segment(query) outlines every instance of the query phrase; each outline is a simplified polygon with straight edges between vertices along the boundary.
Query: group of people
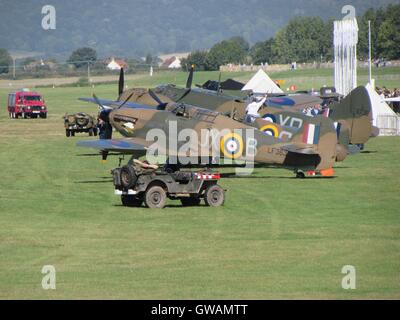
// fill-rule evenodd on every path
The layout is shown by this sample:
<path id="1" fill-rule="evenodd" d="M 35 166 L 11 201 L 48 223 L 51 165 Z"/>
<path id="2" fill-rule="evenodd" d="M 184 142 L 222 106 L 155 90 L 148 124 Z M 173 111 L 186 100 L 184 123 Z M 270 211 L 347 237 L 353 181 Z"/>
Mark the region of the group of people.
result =
<path id="1" fill-rule="evenodd" d="M 376 91 L 383 99 L 390 98 L 394 98 L 399 97 L 400 99 L 400 89 L 396 88 L 395 88 L 392 90 L 389 89 L 384 86 L 383 88 L 376 87 Z M 400 113 L 400 101 L 395 101 L 387 103 L 390 105 L 394 112 L 399 113 Z"/>
<path id="2" fill-rule="evenodd" d="M 317 104 L 316 105 L 307 107 L 302 110 L 302 113 L 308 116 L 315 116 L 321 113 L 322 112 L 322 108 L 321 105 Z"/>

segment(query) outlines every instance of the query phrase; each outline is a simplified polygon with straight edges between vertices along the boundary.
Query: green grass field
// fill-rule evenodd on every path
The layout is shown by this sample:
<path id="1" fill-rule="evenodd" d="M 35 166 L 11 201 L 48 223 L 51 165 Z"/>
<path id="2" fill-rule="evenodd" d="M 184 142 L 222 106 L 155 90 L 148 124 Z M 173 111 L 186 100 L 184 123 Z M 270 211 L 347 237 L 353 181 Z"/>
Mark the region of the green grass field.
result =
<path id="1" fill-rule="evenodd" d="M 287 170 L 259 168 L 249 177 L 229 176 L 235 169 L 222 169 L 229 175 L 220 182 L 228 190 L 225 206 L 215 209 L 206 207 L 182 208 L 179 202 L 171 202 L 165 210 L 123 208 L 113 192 L 110 170 L 118 165 L 118 157 L 111 157 L 106 165 L 102 165 L 98 156 L 83 156 L 93 151 L 74 147 L 77 139 L 88 139 L 84 134 L 66 139 L 61 117 L 66 112 L 88 111 L 95 114 L 97 107 L 75 100 L 81 96 L 90 96 L 93 90 L 102 98 L 116 98 L 116 85 L 100 85 L 93 88 L 39 88 L 45 97 L 50 111 L 48 119 L 10 120 L 5 110 L 6 90 L 0 90 L 0 160 L 2 171 L 0 182 L 0 299 L 74 299 L 78 298 L 135 299 L 307 299 L 351 299 L 400 298 L 400 218 L 399 179 L 400 139 L 396 137 L 379 137 L 368 142 L 365 152 L 348 158 L 335 168 L 336 178 L 295 180 L 293 173 Z M 57 290 L 43 290 L 41 269 L 44 265 L 54 265 L 57 272 Z M 356 266 L 356 290 L 341 289 L 342 274 L 341 270 L 344 265 Z M 178 73 L 176 83 L 184 83 L 186 74 Z M 152 85 L 155 80 L 143 79 L 138 85 Z M 211 76 L 202 72 L 202 80 Z"/>

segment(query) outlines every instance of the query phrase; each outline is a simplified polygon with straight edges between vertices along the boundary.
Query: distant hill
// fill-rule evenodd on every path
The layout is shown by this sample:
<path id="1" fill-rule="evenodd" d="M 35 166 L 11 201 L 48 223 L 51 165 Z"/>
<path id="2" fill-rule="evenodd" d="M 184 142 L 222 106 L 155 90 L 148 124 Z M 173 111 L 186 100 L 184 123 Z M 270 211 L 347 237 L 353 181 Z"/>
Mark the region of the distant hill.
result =
<path id="1" fill-rule="evenodd" d="M 113 1 L 105 0 L 34 0 L 0 0 L 0 46 L 12 50 L 44 52 L 48 56 L 66 57 L 76 48 L 87 46 L 95 48 L 100 56 L 112 55 L 126 56 L 180 52 L 209 48 L 217 42 L 238 34 L 252 43 L 271 37 L 295 15 L 319 16 L 325 19 L 331 17 L 340 18 L 342 6 L 350 3 L 355 6 L 357 15 L 361 15 L 367 8 L 383 6 L 389 3 L 399 3 L 399 0 L 267 0 L 117 0 Z M 48 4 L 54 5 L 56 9 L 56 30 L 43 30 L 41 26 L 41 7 Z"/>

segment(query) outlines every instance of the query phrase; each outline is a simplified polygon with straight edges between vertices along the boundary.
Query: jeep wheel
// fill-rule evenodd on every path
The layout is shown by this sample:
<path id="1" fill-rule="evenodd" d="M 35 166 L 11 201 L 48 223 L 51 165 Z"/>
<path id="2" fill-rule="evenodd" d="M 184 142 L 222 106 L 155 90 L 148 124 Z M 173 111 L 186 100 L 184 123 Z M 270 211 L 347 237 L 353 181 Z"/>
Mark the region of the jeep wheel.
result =
<path id="1" fill-rule="evenodd" d="M 206 189 L 204 197 L 205 203 L 208 207 L 209 206 L 215 207 L 223 205 L 224 201 L 224 190 L 218 185 L 211 185 Z"/>
<path id="2" fill-rule="evenodd" d="M 70 137 L 71 133 L 69 129 L 66 129 L 66 137 Z"/>
<path id="3" fill-rule="evenodd" d="M 131 207 L 139 207 L 142 205 L 143 201 L 143 199 L 138 197 L 134 195 L 121 195 L 121 201 L 124 206 Z"/>
<path id="4" fill-rule="evenodd" d="M 149 208 L 164 208 L 166 201 L 166 193 L 164 189 L 162 187 L 158 186 L 153 186 L 148 189 L 145 194 L 145 205 Z"/>
<path id="5" fill-rule="evenodd" d="M 180 199 L 182 204 L 182 206 L 198 206 L 200 203 L 200 198 L 196 197 L 185 197 Z"/>

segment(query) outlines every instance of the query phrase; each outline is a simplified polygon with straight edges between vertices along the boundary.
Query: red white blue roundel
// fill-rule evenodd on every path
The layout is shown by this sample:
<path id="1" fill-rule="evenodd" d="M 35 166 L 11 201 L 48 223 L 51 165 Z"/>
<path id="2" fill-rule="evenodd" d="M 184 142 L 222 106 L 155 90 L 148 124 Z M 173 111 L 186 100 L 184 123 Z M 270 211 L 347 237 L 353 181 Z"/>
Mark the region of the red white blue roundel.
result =
<path id="1" fill-rule="evenodd" d="M 267 121 L 271 122 L 276 123 L 276 117 L 272 114 L 267 114 L 269 113 L 265 114 L 262 118 Z"/>
<path id="2" fill-rule="evenodd" d="M 235 154 L 239 149 L 239 142 L 233 137 L 225 141 L 225 149 L 228 153 Z"/>
<path id="3" fill-rule="evenodd" d="M 225 157 L 236 159 L 236 158 L 241 156 L 243 151 L 243 141 L 239 134 L 233 133 L 231 133 L 226 135 L 221 139 L 221 150 Z"/>

